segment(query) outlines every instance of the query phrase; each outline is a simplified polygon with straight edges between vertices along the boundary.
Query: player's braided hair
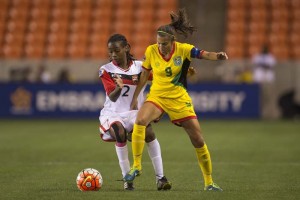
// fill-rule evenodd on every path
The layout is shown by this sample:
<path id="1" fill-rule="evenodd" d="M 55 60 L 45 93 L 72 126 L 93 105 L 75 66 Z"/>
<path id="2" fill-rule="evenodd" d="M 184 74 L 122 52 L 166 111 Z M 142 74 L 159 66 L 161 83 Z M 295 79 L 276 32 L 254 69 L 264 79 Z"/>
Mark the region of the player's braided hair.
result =
<path id="1" fill-rule="evenodd" d="M 189 34 L 193 34 L 193 32 L 197 30 L 196 29 L 194 26 L 192 26 L 187 16 L 185 9 L 184 8 L 182 9 L 178 9 L 180 10 L 176 13 L 172 12 L 171 14 L 170 12 L 171 22 L 171 23 L 166 25 L 160 26 L 157 31 L 158 34 L 162 36 L 168 35 L 175 39 L 175 32 L 186 37 L 187 37 L 189 32 Z"/>
<path id="2" fill-rule="evenodd" d="M 128 46 L 129 47 L 129 51 L 127 52 L 126 53 L 128 63 L 134 60 L 136 60 L 132 54 L 130 53 L 131 47 L 127 40 L 125 36 L 121 34 L 115 34 L 111 36 L 108 40 L 107 44 L 109 43 L 118 42 L 120 41 L 122 45 L 122 47 Z M 110 60 L 111 62 L 111 57 Z"/>

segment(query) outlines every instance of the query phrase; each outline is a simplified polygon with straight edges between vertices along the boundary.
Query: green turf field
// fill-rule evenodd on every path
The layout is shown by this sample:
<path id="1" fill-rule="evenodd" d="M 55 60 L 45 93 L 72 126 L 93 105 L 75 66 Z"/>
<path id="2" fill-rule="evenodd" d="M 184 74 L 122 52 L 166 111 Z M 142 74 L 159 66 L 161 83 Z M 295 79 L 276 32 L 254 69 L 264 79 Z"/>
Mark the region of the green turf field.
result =
<path id="1" fill-rule="evenodd" d="M 49 120 L 0 120 L 0 154 L 1 158 L 0 173 L 1 180 L 0 195 L 0 200 L 13 199 L 23 200 L 48 199 L 120 199 L 124 200 L 129 199 L 143 200 L 152 199 L 162 200 L 199 199 L 246 200 L 261 199 L 265 200 L 284 199 L 300 199 L 300 122 L 290 121 L 205 121 L 201 123 L 205 138 L 211 153 L 213 164 L 213 178 L 225 190 L 221 193 L 203 191 L 203 179 L 196 161 L 196 156 L 188 138 L 182 129 L 167 122 L 162 122 L 153 126 L 161 144 L 164 162 L 165 174 L 173 183 L 172 191 L 157 191 L 152 165 L 148 158 L 147 152 L 144 152 L 143 175 L 135 180 L 135 192 L 123 191 L 122 182 L 117 181 L 121 175 L 113 143 L 106 143 L 101 141 L 98 135 L 98 120 L 94 120 L 63 120 L 59 121 Z M 97 192 L 82 192 L 77 189 L 75 180 L 80 169 L 91 167 L 99 170 L 103 176 L 104 182 L 103 188 Z"/>

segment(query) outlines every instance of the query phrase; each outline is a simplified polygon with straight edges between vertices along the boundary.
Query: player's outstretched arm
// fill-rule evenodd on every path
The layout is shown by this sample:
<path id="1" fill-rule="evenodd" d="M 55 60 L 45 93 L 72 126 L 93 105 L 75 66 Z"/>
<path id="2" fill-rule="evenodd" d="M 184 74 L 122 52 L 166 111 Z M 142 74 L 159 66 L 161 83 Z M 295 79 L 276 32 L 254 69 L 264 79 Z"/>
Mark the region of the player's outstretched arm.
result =
<path id="1" fill-rule="evenodd" d="M 204 51 L 202 54 L 201 58 L 208 60 L 227 60 L 228 58 L 227 54 L 224 52 L 210 52 Z"/>
<path id="2" fill-rule="evenodd" d="M 133 110 L 136 110 L 137 108 L 138 103 L 137 99 L 142 89 L 145 85 L 147 82 L 150 75 L 150 70 L 143 70 L 142 72 L 138 83 L 133 96 L 130 108 Z"/>

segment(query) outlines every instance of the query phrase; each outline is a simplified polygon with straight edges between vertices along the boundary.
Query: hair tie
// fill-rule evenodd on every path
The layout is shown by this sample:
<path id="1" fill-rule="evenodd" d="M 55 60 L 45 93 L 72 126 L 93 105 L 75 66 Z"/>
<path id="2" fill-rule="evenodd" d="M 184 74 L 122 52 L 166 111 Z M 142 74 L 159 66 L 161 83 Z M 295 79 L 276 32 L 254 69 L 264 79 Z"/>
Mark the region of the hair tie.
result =
<path id="1" fill-rule="evenodd" d="M 160 31 L 160 30 L 156 32 L 161 33 L 163 33 L 169 35 L 173 37 L 176 37 L 172 34 L 168 33 L 164 31 Z"/>

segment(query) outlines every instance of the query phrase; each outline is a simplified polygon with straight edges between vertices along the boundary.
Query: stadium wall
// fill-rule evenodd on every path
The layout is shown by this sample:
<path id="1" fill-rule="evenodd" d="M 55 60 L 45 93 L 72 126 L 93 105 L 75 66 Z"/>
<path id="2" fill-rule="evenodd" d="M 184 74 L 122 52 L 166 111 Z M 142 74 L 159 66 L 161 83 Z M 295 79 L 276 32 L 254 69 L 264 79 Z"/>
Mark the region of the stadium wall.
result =
<path id="1" fill-rule="evenodd" d="M 200 0 L 179 0 L 179 8 L 185 7 L 192 23 L 199 29 L 194 35 L 187 39 L 183 38 L 177 38 L 181 41 L 189 42 L 195 44 L 197 47 L 211 51 L 220 51 L 224 50 L 224 41 L 226 13 L 226 0 L 212 0 L 208 1 Z M 23 59 L 19 60 L 10 60 L 0 59 L 0 82 L 9 83 L 11 80 L 10 74 L 13 69 L 29 68 L 31 72 L 29 78 L 29 82 L 34 82 L 39 66 L 44 65 L 50 73 L 53 78 L 52 82 L 56 82 L 59 73 L 62 69 L 66 69 L 70 72 L 73 83 L 98 83 L 98 67 L 108 60 L 27 60 Z M 300 70 L 300 65 L 299 61 L 284 61 L 278 63 L 275 67 L 276 79 L 273 85 L 261 85 L 261 112 L 263 118 L 276 118 L 280 117 L 279 108 L 277 102 L 279 97 L 283 94 L 289 91 L 295 91 L 295 102 L 300 103 Z M 236 78 L 236 72 L 245 67 L 251 65 L 250 60 L 231 60 L 224 62 L 215 62 L 200 60 L 196 60 L 192 62 L 192 66 L 196 68 L 197 72 L 195 82 L 237 83 Z"/>

